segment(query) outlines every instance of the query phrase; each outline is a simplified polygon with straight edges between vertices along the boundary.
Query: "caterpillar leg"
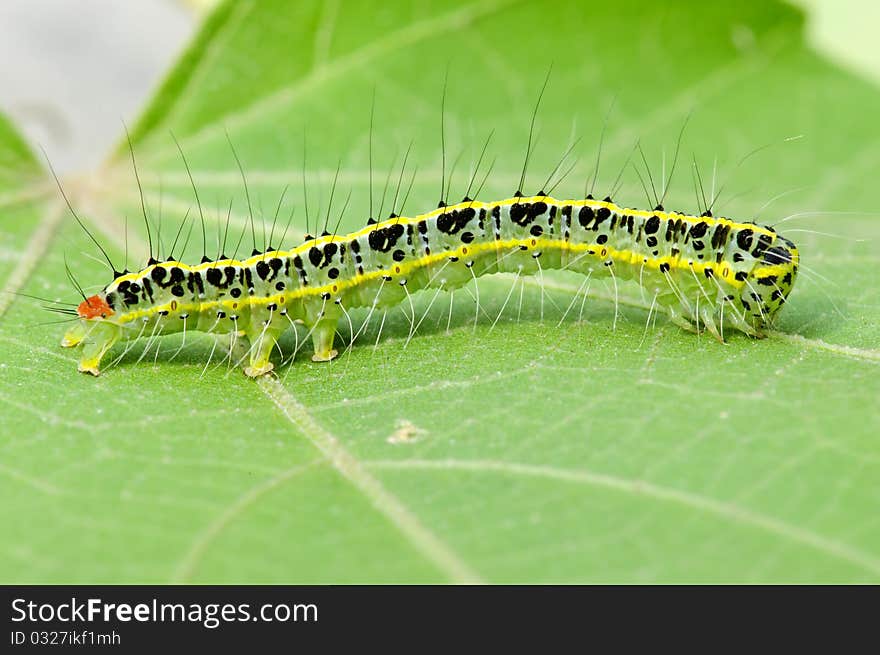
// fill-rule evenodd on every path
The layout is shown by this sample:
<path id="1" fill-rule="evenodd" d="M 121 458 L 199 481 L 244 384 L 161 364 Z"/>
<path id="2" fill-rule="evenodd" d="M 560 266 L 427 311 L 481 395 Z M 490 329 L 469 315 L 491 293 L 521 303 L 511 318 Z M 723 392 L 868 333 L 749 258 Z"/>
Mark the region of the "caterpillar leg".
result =
<path id="1" fill-rule="evenodd" d="M 311 361 L 318 362 L 330 361 L 338 355 L 338 351 L 333 348 L 334 339 L 336 333 L 337 319 L 329 319 L 325 318 L 318 321 L 312 331 L 312 337 L 314 348 L 314 353 Z"/>
<path id="2" fill-rule="evenodd" d="M 280 336 L 281 330 L 277 329 L 264 329 L 257 333 L 247 335 L 251 345 L 248 352 L 249 356 L 249 365 L 244 368 L 245 375 L 253 378 L 261 376 L 270 372 L 274 369 L 274 365 L 270 360 L 270 356 L 276 345 L 278 337 Z"/>
<path id="3" fill-rule="evenodd" d="M 753 325 L 736 315 L 735 315 L 727 319 L 727 314 L 725 314 L 725 320 L 729 322 L 733 327 L 751 337 L 759 339 L 766 336 L 759 328 Z"/>
<path id="4" fill-rule="evenodd" d="M 117 327 L 110 324 L 100 323 L 88 329 L 80 339 L 83 346 L 80 361 L 78 365 L 78 371 L 85 373 L 89 373 L 95 376 L 100 374 L 99 366 L 102 358 L 119 339 L 122 331 Z"/>
<path id="5" fill-rule="evenodd" d="M 64 335 L 60 343 L 61 347 L 68 348 L 78 345 L 84 340 L 88 333 L 89 329 L 89 324 L 84 321 L 77 321 Z"/>
<path id="6" fill-rule="evenodd" d="M 719 329 L 715 322 L 714 310 L 708 307 L 703 307 L 700 311 L 700 318 L 707 331 L 720 343 L 726 343 L 720 333 Z"/>
<path id="7" fill-rule="evenodd" d="M 675 325 L 691 333 L 698 333 L 696 326 L 673 307 L 669 312 L 668 316 L 670 321 Z"/>

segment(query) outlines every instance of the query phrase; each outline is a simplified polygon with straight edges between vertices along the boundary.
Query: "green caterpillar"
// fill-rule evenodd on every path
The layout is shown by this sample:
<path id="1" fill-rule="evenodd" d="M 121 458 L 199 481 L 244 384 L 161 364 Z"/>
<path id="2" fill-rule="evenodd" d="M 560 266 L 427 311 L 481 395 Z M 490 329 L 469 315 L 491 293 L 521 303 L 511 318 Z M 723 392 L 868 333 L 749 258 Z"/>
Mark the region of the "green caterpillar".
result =
<path id="1" fill-rule="evenodd" d="M 256 253 L 245 261 L 223 258 L 190 266 L 179 261 L 153 262 L 139 272 L 117 276 L 103 291 L 86 299 L 77 307 L 78 323 L 63 336 L 62 347 L 82 346 L 79 371 L 99 375 L 101 360 L 116 342 L 189 330 L 233 334 L 249 343 L 245 373 L 254 378 L 274 369 L 269 357 L 280 335 L 298 319 L 308 327 L 314 346 L 313 361 L 329 361 L 337 355 L 333 342 L 338 322 L 351 307 L 392 307 L 417 290 L 434 287 L 455 289 L 482 275 L 506 271 L 528 276 L 547 269 L 565 269 L 591 276 L 636 280 L 657 306 L 665 308 L 674 323 L 692 331 L 701 325 L 721 341 L 726 326 L 760 338 L 794 286 L 800 258 L 795 245 L 769 227 L 710 216 L 627 209 L 609 199 L 559 200 L 543 195 L 482 203 L 471 199 L 413 217 L 394 217 L 352 233 L 309 238 L 297 248 Z"/>

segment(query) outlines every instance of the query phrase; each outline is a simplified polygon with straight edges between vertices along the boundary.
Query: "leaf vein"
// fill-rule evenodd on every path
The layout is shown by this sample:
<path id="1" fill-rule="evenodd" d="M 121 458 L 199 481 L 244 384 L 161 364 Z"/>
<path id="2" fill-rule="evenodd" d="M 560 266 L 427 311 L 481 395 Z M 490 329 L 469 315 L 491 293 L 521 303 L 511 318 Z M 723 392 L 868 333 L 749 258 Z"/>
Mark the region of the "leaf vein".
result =
<path id="1" fill-rule="evenodd" d="M 277 379 L 266 376 L 257 381 L 261 389 L 295 427 L 321 452 L 327 457 L 337 471 L 367 498 L 410 542 L 420 553 L 446 574 L 451 581 L 457 583 L 481 583 L 481 577 L 439 538 L 432 532 L 393 494 L 386 489 L 341 443 L 335 436 L 320 425 L 307 410 Z"/>
<path id="2" fill-rule="evenodd" d="M 376 469 L 419 470 L 444 470 L 500 473 L 509 475 L 550 479 L 594 486 L 675 504 L 730 520 L 735 523 L 761 529 L 776 536 L 813 549 L 836 559 L 850 563 L 876 576 L 880 576 L 880 558 L 850 545 L 776 518 L 732 503 L 638 479 L 631 479 L 585 470 L 570 470 L 554 467 L 493 460 L 373 460 L 364 462 L 365 467 Z"/>

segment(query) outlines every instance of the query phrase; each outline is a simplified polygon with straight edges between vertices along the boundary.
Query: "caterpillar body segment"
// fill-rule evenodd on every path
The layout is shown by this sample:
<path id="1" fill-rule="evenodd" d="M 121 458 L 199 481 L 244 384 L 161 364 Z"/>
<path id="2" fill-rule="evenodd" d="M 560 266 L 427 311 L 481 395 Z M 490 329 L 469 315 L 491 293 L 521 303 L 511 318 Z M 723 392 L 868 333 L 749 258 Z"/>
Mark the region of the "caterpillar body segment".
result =
<path id="1" fill-rule="evenodd" d="M 407 301 L 407 295 L 426 288 L 455 289 L 480 276 L 504 271 L 528 276 L 550 269 L 566 269 L 593 277 L 635 280 L 656 306 L 665 308 L 674 323 L 692 331 L 703 328 L 721 340 L 725 329 L 733 328 L 752 336 L 760 337 L 792 290 L 800 263 L 796 245 L 768 227 L 722 218 L 624 208 L 607 199 L 559 200 L 544 195 L 483 202 L 469 200 L 413 217 L 395 217 L 351 233 L 310 238 L 297 248 L 257 253 L 245 260 L 223 259 L 190 265 L 177 261 L 155 262 L 139 272 L 119 276 L 102 291 L 79 305 L 79 322 L 67 332 L 61 345 L 82 347 L 79 370 L 97 375 L 103 355 L 117 342 L 193 330 L 218 334 L 229 333 L 248 342 L 245 374 L 258 377 L 273 369 L 270 357 L 280 335 L 299 319 L 307 326 L 314 346 L 313 361 L 328 361 L 338 355 L 333 343 L 337 325 L 349 309 L 360 307 L 386 308 Z"/>

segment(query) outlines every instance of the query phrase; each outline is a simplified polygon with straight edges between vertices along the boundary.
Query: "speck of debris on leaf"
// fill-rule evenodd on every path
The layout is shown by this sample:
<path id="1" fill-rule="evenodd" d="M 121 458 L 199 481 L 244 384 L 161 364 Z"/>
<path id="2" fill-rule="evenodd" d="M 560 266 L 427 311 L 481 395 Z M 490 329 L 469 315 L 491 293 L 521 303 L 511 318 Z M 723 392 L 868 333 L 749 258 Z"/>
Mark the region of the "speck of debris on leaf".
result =
<path id="1" fill-rule="evenodd" d="M 417 441 L 427 434 L 426 431 L 418 427 L 411 422 L 405 419 L 398 419 L 395 425 L 395 431 L 387 438 L 387 442 L 391 444 L 403 444 L 412 443 Z"/>

